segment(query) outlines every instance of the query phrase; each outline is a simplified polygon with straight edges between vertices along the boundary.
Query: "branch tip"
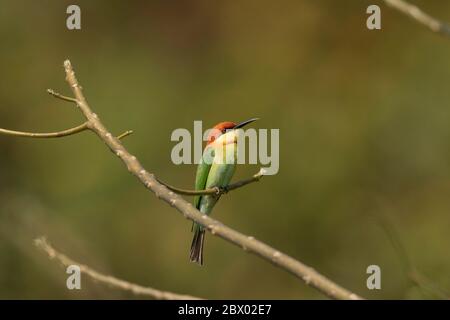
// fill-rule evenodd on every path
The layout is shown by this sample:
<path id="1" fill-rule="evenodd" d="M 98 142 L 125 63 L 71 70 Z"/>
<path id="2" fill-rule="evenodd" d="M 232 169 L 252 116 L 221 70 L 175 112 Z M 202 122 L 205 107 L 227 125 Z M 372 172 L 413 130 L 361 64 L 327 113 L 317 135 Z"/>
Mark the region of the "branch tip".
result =
<path id="1" fill-rule="evenodd" d="M 128 130 L 126 131 L 120 135 L 116 137 L 116 138 L 120 140 L 134 133 L 134 131 L 132 130 Z"/>
<path id="2" fill-rule="evenodd" d="M 65 69 L 72 69 L 72 67 L 71 63 L 69 59 L 66 59 L 63 64 Z"/>
<path id="3" fill-rule="evenodd" d="M 74 98 L 65 96 L 57 92 L 52 89 L 47 89 L 47 93 L 48 93 L 54 97 L 65 101 L 72 102 L 76 104 L 78 104 L 78 101 Z"/>

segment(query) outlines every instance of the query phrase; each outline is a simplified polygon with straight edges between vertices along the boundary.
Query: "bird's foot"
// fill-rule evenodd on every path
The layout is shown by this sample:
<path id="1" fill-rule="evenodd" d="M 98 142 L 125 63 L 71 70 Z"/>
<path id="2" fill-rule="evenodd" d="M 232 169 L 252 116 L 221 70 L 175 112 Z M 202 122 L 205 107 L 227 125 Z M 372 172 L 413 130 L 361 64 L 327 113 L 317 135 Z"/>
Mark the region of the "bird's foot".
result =
<path id="1" fill-rule="evenodd" d="M 219 195 L 225 194 L 229 191 L 228 188 L 229 187 L 217 187 L 217 186 L 213 188 L 215 191 L 215 195 L 217 196 L 221 196 Z"/>

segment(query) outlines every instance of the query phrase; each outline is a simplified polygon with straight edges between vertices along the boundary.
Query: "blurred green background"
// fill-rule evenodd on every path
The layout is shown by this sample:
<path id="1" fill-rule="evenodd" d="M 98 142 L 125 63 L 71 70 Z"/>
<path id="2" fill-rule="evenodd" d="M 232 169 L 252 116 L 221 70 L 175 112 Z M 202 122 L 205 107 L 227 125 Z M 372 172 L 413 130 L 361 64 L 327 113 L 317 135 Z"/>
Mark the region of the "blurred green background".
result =
<path id="1" fill-rule="evenodd" d="M 196 165 L 175 166 L 170 159 L 172 131 L 177 128 L 192 128 L 194 120 L 203 120 L 207 127 L 223 120 L 238 121 L 260 116 L 254 127 L 280 129 L 280 172 L 223 197 L 214 211 L 215 218 L 247 234 L 252 235 L 305 262 L 345 287 L 369 298 L 381 299 L 436 298 L 450 290 L 450 199 L 450 109 L 449 104 L 450 40 L 432 33 L 379 1 L 288 0 L 278 1 L 76 1 L 82 12 L 82 31 L 66 30 L 66 7 L 74 1 L 48 1 L 0 0 L 0 128 L 44 132 L 75 126 L 83 120 L 79 110 L 45 94 L 48 87 L 69 95 L 62 66 L 63 59 L 71 59 L 88 100 L 107 126 L 117 134 L 132 128 L 136 133 L 123 141 L 127 148 L 140 159 L 144 166 L 165 181 L 187 189 L 193 185 Z M 82 291 L 67 291 L 65 271 L 34 248 L 31 240 L 45 234 L 53 245 L 71 257 L 98 270 L 142 285 L 214 299 L 241 298 L 310 299 L 325 298 L 291 275 L 208 234 L 205 251 L 206 264 L 202 269 L 188 261 L 192 224 L 144 189 L 93 134 L 83 133 L 75 136 L 52 140 L 30 140 L 0 135 L 0 298 L 135 298 L 131 295 L 82 279 Z M 431 288 L 412 286 L 400 254 L 393 246 L 379 221 L 394 227 L 413 265 L 429 280 Z M 450 20 L 450 3 L 435 0 L 413 2 L 442 19 Z M 382 11 L 382 31 L 369 31 L 366 27 L 366 7 L 378 3 Z M 368 290 L 366 268 L 374 263 L 382 269 L 382 290 Z M 257 171 L 257 165 L 240 166 L 234 179 L 246 178 Z"/>

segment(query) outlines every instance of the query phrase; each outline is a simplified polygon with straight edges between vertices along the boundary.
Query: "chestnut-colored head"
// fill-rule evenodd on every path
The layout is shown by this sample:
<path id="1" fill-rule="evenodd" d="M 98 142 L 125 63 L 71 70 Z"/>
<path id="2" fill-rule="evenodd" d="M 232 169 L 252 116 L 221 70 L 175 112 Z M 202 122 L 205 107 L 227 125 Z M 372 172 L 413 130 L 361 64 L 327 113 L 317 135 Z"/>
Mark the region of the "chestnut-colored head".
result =
<path id="1" fill-rule="evenodd" d="M 210 132 L 207 139 L 207 145 L 211 144 L 212 143 L 218 138 L 229 130 L 235 129 L 239 129 L 259 119 L 257 118 L 253 118 L 248 120 L 247 120 L 237 124 L 233 122 L 221 122 L 215 125 L 211 131 Z"/>
<path id="2" fill-rule="evenodd" d="M 219 136 L 223 134 L 228 130 L 235 128 L 236 124 L 236 123 L 226 121 L 228 122 L 221 122 L 215 125 L 209 133 L 207 140 L 207 145 L 208 145 L 214 142 Z"/>

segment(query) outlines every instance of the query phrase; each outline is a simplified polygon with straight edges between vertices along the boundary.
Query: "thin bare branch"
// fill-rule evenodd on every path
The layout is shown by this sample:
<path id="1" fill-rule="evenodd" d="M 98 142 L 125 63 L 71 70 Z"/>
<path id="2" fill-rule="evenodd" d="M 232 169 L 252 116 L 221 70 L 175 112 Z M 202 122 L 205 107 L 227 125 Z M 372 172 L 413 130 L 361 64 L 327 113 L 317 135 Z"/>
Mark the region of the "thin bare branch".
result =
<path id="1" fill-rule="evenodd" d="M 432 31 L 448 37 L 450 37 L 450 28 L 449 24 L 443 22 L 431 16 L 423 11 L 418 7 L 407 2 L 403 0 L 383 0 L 387 5 L 392 7 L 404 14 L 408 16 L 417 22 L 423 25 Z"/>
<path id="2" fill-rule="evenodd" d="M 160 179 L 156 178 L 159 183 L 165 186 L 170 190 L 178 194 L 186 195 L 190 196 L 203 195 L 221 195 L 249 184 L 254 182 L 258 182 L 264 175 L 264 171 L 262 168 L 258 173 L 247 179 L 236 182 L 222 188 L 216 187 L 208 189 L 200 190 L 191 190 L 178 188 L 167 184 L 161 181 Z"/>
<path id="3" fill-rule="evenodd" d="M 254 182 L 258 182 L 264 175 L 265 174 L 265 170 L 261 168 L 259 172 L 251 177 L 247 179 L 236 182 L 231 184 L 224 188 L 226 193 L 227 192 L 237 189 L 246 185 Z"/>
<path id="4" fill-rule="evenodd" d="M 126 137 L 134 133 L 133 132 L 132 130 L 131 130 L 127 130 L 129 131 L 126 131 L 120 135 L 116 137 L 118 138 L 117 139 L 121 140 Z"/>
<path id="5" fill-rule="evenodd" d="M 200 298 L 187 295 L 183 295 L 165 291 L 161 291 L 150 287 L 145 287 L 119 279 L 108 275 L 103 274 L 93 269 L 86 265 L 78 263 L 62 253 L 59 252 L 48 243 L 45 237 L 41 237 L 34 240 L 34 243 L 36 247 L 44 252 L 51 260 L 55 259 L 66 268 L 71 265 L 77 265 L 80 269 L 81 272 L 91 278 L 91 279 L 118 289 L 130 292 L 136 295 L 150 297 L 159 300 L 199 300 Z"/>
<path id="6" fill-rule="evenodd" d="M 175 208 L 186 218 L 195 221 L 203 226 L 214 235 L 218 236 L 238 246 L 244 250 L 253 253 L 300 278 L 307 284 L 315 288 L 324 294 L 332 298 L 339 299 L 361 299 L 359 296 L 333 282 L 310 267 L 291 257 L 250 236 L 241 233 L 200 212 L 189 203 L 162 184 L 158 182 L 154 175 L 145 170 L 136 157 L 128 152 L 117 138 L 112 135 L 106 128 L 100 120 L 97 114 L 92 111 L 86 100 L 76 77 L 70 61 L 66 60 L 64 63 L 64 67 L 66 75 L 66 80 L 71 88 L 78 103 L 79 108 L 89 123 L 89 129 L 96 133 L 99 138 L 109 147 L 111 151 L 119 157 L 126 166 L 129 172 L 138 178 L 140 182 L 150 190 L 160 199 L 166 202 Z"/>
<path id="7" fill-rule="evenodd" d="M 36 138 L 57 138 L 64 137 L 79 133 L 88 129 L 88 124 L 87 122 L 83 123 L 83 124 L 73 128 L 67 129 L 62 131 L 47 133 L 42 133 L 26 132 L 9 130 L 0 128 L 0 134 L 8 135 L 13 136 L 19 137 Z"/>
<path id="8" fill-rule="evenodd" d="M 68 97 L 56 92 L 52 89 L 47 89 L 47 92 L 54 97 L 65 101 L 72 102 L 76 104 L 78 103 L 76 99 L 71 97 Z"/>

